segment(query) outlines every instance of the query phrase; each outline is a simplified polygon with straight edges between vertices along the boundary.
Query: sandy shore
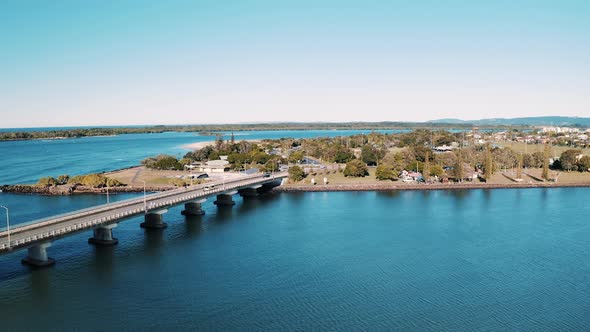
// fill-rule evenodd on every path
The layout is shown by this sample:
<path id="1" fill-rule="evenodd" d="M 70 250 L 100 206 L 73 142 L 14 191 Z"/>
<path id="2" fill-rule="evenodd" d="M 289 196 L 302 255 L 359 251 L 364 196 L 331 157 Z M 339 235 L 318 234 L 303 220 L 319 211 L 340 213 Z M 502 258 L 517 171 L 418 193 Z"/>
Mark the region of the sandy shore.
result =
<path id="1" fill-rule="evenodd" d="M 182 148 L 188 150 L 197 150 L 205 147 L 211 145 L 215 145 L 215 141 L 207 141 L 203 142 L 199 142 L 183 145 Z M 262 141 L 258 140 L 236 140 L 236 142 L 245 141 L 251 143 L 259 143 Z"/>

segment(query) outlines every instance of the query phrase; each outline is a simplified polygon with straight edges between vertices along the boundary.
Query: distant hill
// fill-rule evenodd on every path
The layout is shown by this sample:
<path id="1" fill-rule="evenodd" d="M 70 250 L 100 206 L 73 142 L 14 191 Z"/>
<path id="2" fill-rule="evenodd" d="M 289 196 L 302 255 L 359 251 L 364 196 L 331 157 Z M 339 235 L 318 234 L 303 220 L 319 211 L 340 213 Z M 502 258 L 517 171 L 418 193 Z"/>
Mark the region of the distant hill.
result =
<path id="1" fill-rule="evenodd" d="M 590 118 L 578 117 L 548 116 L 543 117 L 533 117 L 511 118 L 498 118 L 474 120 L 446 119 L 442 119 L 427 121 L 431 123 L 446 124 L 462 124 L 485 125 L 519 125 L 542 126 L 569 126 L 590 127 Z"/>

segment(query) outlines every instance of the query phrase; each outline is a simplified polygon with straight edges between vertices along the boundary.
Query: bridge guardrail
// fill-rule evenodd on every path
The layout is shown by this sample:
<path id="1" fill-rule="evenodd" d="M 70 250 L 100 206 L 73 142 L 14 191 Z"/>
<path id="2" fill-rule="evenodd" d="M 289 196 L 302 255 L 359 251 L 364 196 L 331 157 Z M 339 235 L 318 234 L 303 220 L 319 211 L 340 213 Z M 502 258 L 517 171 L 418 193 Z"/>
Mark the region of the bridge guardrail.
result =
<path id="1" fill-rule="evenodd" d="M 139 197 L 118 202 L 114 204 L 104 204 L 97 206 L 74 211 L 72 212 L 50 217 L 19 224 L 16 228 L 11 229 L 11 235 L 37 228 L 81 217 L 88 216 L 129 206 L 142 203 L 144 202 L 144 197 Z M 256 183 L 258 181 L 253 181 L 265 176 L 259 173 L 254 175 L 242 177 L 235 181 L 225 182 L 224 180 L 211 182 L 191 189 L 182 188 L 171 190 L 165 192 L 146 195 L 145 202 L 152 201 L 163 198 L 189 192 L 195 193 L 194 197 L 184 196 L 175 202 L 184 201 L 209 195 L 213 192 L 204 192 L 203 189 L 206 185 L 230 184 L 229 187 L 225 185 L 221 188 L 217 188 L 213 193 L 230 190 L 240 187 L 246 186 L 252 182 Z M 0 237 L 8 235 L 5 229 L 0 233 Z M 278 173 L 278 178 L 286 177 L 286 173 Z M 268 180 L 276 180 L 275 175 Z M 166 202 L 170 205 L 175 203 Z"/>

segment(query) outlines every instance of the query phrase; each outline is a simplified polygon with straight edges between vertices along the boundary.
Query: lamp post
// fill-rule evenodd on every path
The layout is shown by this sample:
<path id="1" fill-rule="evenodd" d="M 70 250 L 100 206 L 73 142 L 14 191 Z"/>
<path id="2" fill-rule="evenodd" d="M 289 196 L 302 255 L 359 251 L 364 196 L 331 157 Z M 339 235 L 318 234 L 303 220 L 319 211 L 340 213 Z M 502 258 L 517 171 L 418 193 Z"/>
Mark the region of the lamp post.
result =
<path id="1" fill-rule="evenodd" d="M 0 205 L 0 208 L 2 208 L 6 210 L 6 214 L 7 230 L 8 248 L 9 250 L 10 248 L 10 232 L 9 215 L 9 209 L 7 207 Z"/>
<path id="2" fill-rule="evenodd" d="M 144 200 L 144 213 L 148 214 L 147 213 L 147 209 L 146 192 L 146 182 L 144 180 L 140 180 L 142 183 L 143 181 L 143 190 L 144 196 L 143 194 Z"/>
<path id="3" fill-rule="evenodd" d="M 111 203 L 110 202 L 109 195 L 109 181 L 108 178 L 106 182 L 107 188 L 107 192 L 106 190 L 107 198 L 107 204 Z"/>

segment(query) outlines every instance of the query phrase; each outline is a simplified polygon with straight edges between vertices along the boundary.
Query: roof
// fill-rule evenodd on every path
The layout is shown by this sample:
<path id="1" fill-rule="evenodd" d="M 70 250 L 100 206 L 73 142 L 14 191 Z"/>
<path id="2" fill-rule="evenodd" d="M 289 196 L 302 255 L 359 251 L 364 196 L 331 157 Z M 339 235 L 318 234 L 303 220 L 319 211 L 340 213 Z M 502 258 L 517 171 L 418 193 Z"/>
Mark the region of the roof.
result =
<path id="1" fill-rule="evenodd" d="M 207 166 L 216 167 L 222 167 L 227 165 L 230 163 L 226 160 L 211 160 L 206 163 Z"/>

